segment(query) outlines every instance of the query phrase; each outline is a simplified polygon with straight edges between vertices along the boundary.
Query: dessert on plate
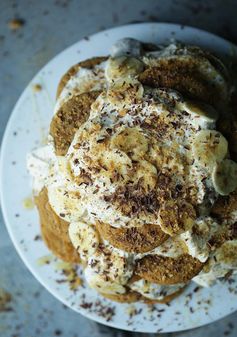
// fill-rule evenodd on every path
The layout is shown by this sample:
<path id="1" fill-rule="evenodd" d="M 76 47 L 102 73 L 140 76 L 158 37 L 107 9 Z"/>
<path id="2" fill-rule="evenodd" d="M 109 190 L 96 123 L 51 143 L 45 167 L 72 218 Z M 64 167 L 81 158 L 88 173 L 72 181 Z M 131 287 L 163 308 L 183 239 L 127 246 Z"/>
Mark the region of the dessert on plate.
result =
<path id="1" fill-rule="evenodd" d="M 198 47 L 175 43 L 165 46 L 158 46 L 127 38 L 118 41 L 112 47 L 110 56 L 92 58 L 72 66 L 62 78 L 58 86 L 56 104 L 49 130 L 48 144 L 29 154 L 27 160 L 28 169 L 33 178 L 33 190 L 39 214 L 43 239 L 55 255 L 68 262 L 79 263 L 83 266 L 85 279 L 89 286 L 105 297 L 122 302 L 144 301 L 150 303 L 159 302 L 166 303 L 181 293 L 191 281 L 203 286 L 210 286 L 214 283 L 233 274 L 237 268 L 237 162 L 236 143 L 237 119 L 234 109 L 236 93 L 231 77 L 226 66 L 217 57 Z"/>

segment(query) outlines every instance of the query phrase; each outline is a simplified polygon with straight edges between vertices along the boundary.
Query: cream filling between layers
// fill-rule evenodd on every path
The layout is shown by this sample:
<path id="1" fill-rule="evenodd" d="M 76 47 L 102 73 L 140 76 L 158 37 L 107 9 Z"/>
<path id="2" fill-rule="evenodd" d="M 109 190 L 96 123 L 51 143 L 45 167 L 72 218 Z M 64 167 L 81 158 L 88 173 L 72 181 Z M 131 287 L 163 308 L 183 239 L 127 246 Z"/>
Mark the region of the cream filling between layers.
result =
<path id="1" fill-rule="evenodd" d="M 138 292 L 139 293 L 145 297 L 152 300 L 162 300 L 166 297 L 171 295 L 182 289 L 185 285 L 186 284 L 181 283 L 179 284 L 166 286 L 153 283 L 147 281 L 143 279 L 137 281 L 132 283 L 129 287 L 134 291 Z"/>

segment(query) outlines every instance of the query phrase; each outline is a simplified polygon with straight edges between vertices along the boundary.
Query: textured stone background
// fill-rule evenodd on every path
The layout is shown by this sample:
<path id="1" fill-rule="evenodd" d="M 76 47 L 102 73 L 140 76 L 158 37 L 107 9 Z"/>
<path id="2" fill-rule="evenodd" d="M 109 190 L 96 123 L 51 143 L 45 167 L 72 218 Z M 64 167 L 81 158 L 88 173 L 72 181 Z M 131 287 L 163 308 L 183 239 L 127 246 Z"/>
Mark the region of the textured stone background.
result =
<path id="1" fill-rule="evenodd" d="M 233 0 L 147 0 L 43 0 L 39 1 L 21 0 L 0 0 L 0 139 L 1 139 L 8 119 L 15 102 L 29 81 L 40 68 L 59 52 L 68 46 L 88 35 L 110 27 L 132 22 L 147 21 L 171 22 L 195 26 L 211 31 L 237 43 L 237 23 L 236 19 L 237 1 Z M 0 309 L 2 297 L 8 296 L 9 302 L 0 313 L 0 337 L 32 337 L 39 336 L 43 337 L 58 336 L 82 337 L 117 336 L 145 336 L 145 334 L 135 334 L 112 329 L 97 324 L 88 320 L 68 309 L 55 299 L 37 282 L 26 268 L 16 253 L 6 231 L 3 220 L 0 213 Z M 192 331 L 169 335 L 182 337 L 223 336 L 237 337 L 237 313 L 216 323 Z M 14 31 L 9 24 L 14 17 L 22 20 L 22 27 Z"/>

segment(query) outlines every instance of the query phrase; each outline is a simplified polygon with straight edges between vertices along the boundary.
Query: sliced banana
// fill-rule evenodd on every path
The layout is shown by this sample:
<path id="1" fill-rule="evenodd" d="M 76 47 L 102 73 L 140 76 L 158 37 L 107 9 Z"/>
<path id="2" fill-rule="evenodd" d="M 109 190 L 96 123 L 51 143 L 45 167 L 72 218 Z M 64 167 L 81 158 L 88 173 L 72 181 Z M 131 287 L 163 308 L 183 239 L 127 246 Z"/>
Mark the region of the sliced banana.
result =
<path id="1" fill-rule="evenodd" d="M 195 121 L 199 124 L 203 123 L 200 121 L 204 120 L 206 122 L 212 123 L 216 122 L 219 116 L 218 112 L 211 106 L 207 104 L 202 102 L 198 102 L 190 100 L 185 101 L 177 103 L 177 107 L 181 110 L 183 110 L 196 117 Z"/>
<path id="2" fill-rule="evenodd" d="M 67 190 L 71 190 L 75 189 L 75 184 L 73 180 L 72 169 L 71 171 L 70 163 L 66 157 L 61 156 L 57 156 L 55 161 L 51 168 L 50 169 L 46 185 L 53 188 L 59 188 Z"/>
<path id="3" fill-rule="evenodd" d="M 226 159 L 221 162 L 216 164 L 214 167 L 212 174 L 212 179 L 213 185 L 216 191 L 221 195 L 227 195 L 237 189 L 237 163 L 229 159 Z"/>
<path id="4" fill-rule="evenodd" d="M 119 149 L 113 149 L 106 150 L 98 154 L 98 161 L 101 168 L 102 166 L 103 172 L 103 176 L 108 178 L 112 178 L 114 176 L 115 172 L 119 174 L 120 175 L 116 177 L 119 181 L 119 177 L 123 180 L 128 174 L 132 167 L 132 162 L 128 155 L 124 152 Z M 101 171 L 98 173 L 101 174 Z"/>
<path id="5" fill-rule="evenodd" d="M 133 180 L 135 184 L 136 183 L 140 182 L 141 186 L 147 191 L 154 189 L 156 185 L 157 181 L 157 170 L 155 166 L 146 160 L 139 160 L 137 164 L 133 169 L 132 175 L 130 179 L 131 180 Z"/>
<path id="6" fill-rule="evenodd" d="M 229 269 L 236 269 L 237 267 L 237 240 L 230 240 L 232 241 L 227 241 L 220 247 L 216 250 L 215 255 L 215 259 L 216 263 L 221 263 L 222 265 L 223 266 Z"/>
<path id="7" fill-rule="evenodd" d="M 85 211 L 85 207 L 83 203 L 81 202 L 81 198 L 79 192 L 77 191 L 70 191 L 63 187 L 57 187 L 50 185 L 46 188 L 48 189 L 48 194 L 49 202 L 51 206 L 57 215 L 64 220 L 68 222 L 74 221 L 78 221 L 81 218 Z"/>
<path id="8" fill-rule="evenodd" d="M 115 105 L 119 111 L 119 115 L 123 116 L 126 115 L 126 111 L 127 105 L 129 105 L 128 109 L 132 103 L 133 104 L 134 104 L 138 102 L 143 96 L 144 91 L 143 87 L 140 82 L 136 80 L 127 78 L 125 79 L 120 79 L 115 82 L 108 88 L 107 93 L 107 99 L 110 104 Z"/>
<path id="9" fill-rule="evenodd" d="M 95 253 L 98 247 L 99 243 L 99 237 L 97 232 L 94 226 L 81 222 L 73 222 L 71 223 L 70 223 L 68 231 L 70 239 L 74 247 L 78 252 L 82 258 L 87 259 Z"/>
<path id="10" fill-rule="evenodd" d="M 203 166 L 209 168 L 211 171 L 216 162 L 219 162 L 224 159 L 227 154 L 228 150 L 228 143 L 224 136 L 219 132 L 215 130 L 201 130 L 196 134 L 192 144 L 192 152 L 195 160 L 199 162 Z"/>
<path id="11" fill-rule="evenodd" d="M 144 70 L 144 66 L 143 62 L 138 59 L 134 57 L 118 56 L 120 57 L 110 58 L 108 61 L 107 66 L 105 72 L 105 74 L 109 82 L 112 82 L 118 80 L 122 78 L 131 78 L 137 75 Z"/>
<path id="12" fill-rule="evenodd" d="M 131 276 L 133 272 L 132 257 L 128 256 L 125 252 L 118 250 L 111 246 L 108 247 L 101 244 L 99 248 L 95 253 L 88 261 L 88 266 L 92 269 L 93 273 L 99 274 L 105 281 L 109 281 L 113 283 L 126 284 L 128 280 Z"/>
<path id="13" fill-rule="evenodd" d="M 183 200 L 168 200 L 161 205 L 158 216 L 160 226 L 163 231 L 171 236 L 177 235 L 182 233 L 192 228 L 193 225 L 196 218 L 196 214 L 195 210 L 191 204 Z"/>
<path id="14" fill-rule="evenodd" d="M 130 158 L 135 159 L 144 156 L 144 155 L 148 150 L 148 140 L 143 133 L 141 129 L 135 127 L 133 128 L 126 128 L 122 131 L 118 132 L 112 137 L 111 142 L 111 146 L 114 148 L 120 149 L 122 151 L 128 154 Z"/>
<path id="15" fill-rule="evenodd" d="M 111 281 L 105 281 L 104 277 L 101 275 L 96 273 L 89 267 L 88 266 L 85 270 L 85 277 L 90 287 L 96 290 L 100 293 L 105 294 L 112 294 L 110 295 L 117 294 L 123 294 L 126 292 L 126 288 L 122 285 L 118 283 Z"/>

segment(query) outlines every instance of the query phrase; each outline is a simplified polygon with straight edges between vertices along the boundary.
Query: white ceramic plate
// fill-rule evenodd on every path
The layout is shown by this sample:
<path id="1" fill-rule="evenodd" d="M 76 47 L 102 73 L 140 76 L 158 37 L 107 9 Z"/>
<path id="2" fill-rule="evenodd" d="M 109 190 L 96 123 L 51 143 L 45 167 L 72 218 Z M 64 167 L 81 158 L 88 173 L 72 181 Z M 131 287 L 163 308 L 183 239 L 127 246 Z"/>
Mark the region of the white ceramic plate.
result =
<path id="1" fill-rule="evenodd" d="M 2 145 L 1 158 L 1 198 L 4 217 L 11 238 L 20 256 L 36 278 L 57 298 L 69 307 L 91 319 L 104 324 L 126 330 L 145 332 L 168 332 L 194 328 L 214 321 L 237 310 L 237 283 L 234 279 L 231 284 L 219 284 L 209 289 L 197 289 L 195 285 L 189 287 L 184 294 L 173 301 L 169 306 L 160 304 L 150 307 L 142 303 L 128 304 L 118 304 L 102 298 L 93 290 L 86 286 L 79 287 L 77 291 L 70 290 L 68 283 L 63 281 L 61 271 L 56 268 L 57 259 L 49 258 L 51 262 L 46 264 L 39 263 L 39 259 L 50 253 L 41 240 L 36 240 L 40 232 L 38 215 L 35 208 L 31 210 L 24 208 L 24 200 L 31 195 L 30 180 L 26 170 L 26 154 L 34 148 L 40 145 L 46 136 L 54 105 L 56 88 L 60 78 L 69 67 L 81 60 L 96 56 L 107 55 L 112 44 L 117 40 L 124 37 L 131 37 L 139 39 L 145 42 L 162 43 L 174 38 L 187 43 L 196 44 L 227 57 L 237 48 L 229 42 L 206 32 L 192 28 L 170 24 L 152 23 L 143 23 L 124 26 L 104 31 L 78 42 L 61 53 L 45 66 L 34 78 L 29 84 L 18 101 L 13 111 L 6 130 Z M 40 84 L 43 89 L 37 93 L 32 90 L 34 84 Z"/>

